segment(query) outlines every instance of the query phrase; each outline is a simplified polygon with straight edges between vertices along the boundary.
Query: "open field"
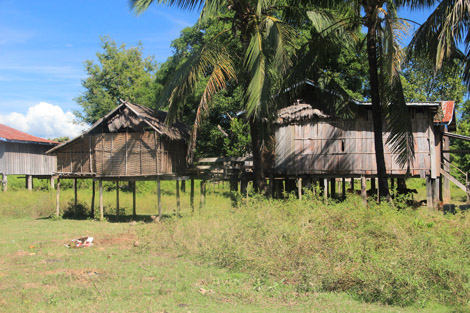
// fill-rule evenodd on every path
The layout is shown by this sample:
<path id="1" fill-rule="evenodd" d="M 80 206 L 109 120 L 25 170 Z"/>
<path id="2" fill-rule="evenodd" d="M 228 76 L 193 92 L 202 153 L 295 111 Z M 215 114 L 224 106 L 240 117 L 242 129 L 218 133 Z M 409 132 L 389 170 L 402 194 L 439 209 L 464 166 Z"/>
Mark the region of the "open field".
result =
<path id="1" fill-rule="evenodd" d="M 430 212 L 426 209 L 397 211 L 385 205 L 364 207 L 361 199 L 355 197 L 327 206 L 307 194 L 303 202 L 296 200 L 270 201 L 257 198 L 246 200 L 237 208 L 231 208 L 227 192 L 222 186 L 211 186 L 208 191 L 206 208 L 198 209 L 198 196 L 196 192 L 196 210 L 191 214 L 188 192 L 182 194 L 182 218 L 175 215 L 174 183 L 163 183 L 164 220 L 151 223 L 150 215 L 156 214 L 156 198 L 152 185 L 141 185 L 138 197 L 138 217 L 136 222 L 114 222 L 112 216 L 105 221 L 48 218 L 55 209 L 55 192 L 46 190 L 30 192 L 18 189 L 0 195 L 0 311 L 13 312 L 37 311 L 60 312 L 66 311 L 143 312 L 445 312 L 469 312 L 470 282 L 470 218 L 462 214 L 442 216 L 440 212 Z M 94 236 L 95 244 L 92 248 L 68 249 L 63 245 L 80 236 Z M 115 193 L 110 184 L 105 196 L 107 213 L 114 214 Z M 128 215 L 132 209 L 132 193 L 122 191 L 120 204 Z M 65 189 L 62 193 L 62 208 L 71 209 L 73 190 Z M 79 202 L 84 209 L 90 204 L 91 191 L 79 189 Z"/>

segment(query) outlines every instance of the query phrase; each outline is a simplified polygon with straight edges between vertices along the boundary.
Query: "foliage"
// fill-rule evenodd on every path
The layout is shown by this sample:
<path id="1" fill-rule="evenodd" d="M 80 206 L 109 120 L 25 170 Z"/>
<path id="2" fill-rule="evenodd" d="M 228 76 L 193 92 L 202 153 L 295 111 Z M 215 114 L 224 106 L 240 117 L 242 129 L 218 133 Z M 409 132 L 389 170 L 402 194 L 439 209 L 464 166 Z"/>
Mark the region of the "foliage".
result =
<path id="1" fill-rule="evenodd" d="M 462 78 L 463 67 L 462 62 L 457 59 L 446 61 L 444 66 L 436 72 L 431 61 L 417 56 L 407 61 L 402 71 L 402 81 L 405 99 L 410 102 L 438 101 L 441 100 L 454 100 L 457 106 L 462 103 L 465 92 L 465 87 L 462 82 Z"/>
<path id="2" fill-rule="evenodd" d="M 156 101 L 156 91 L 157 87 L 154 77 L 157 66 L 152 57 L 143 58 L 142 47 L 140 43 L 136 47 L 126 48 L 125 43 L 118 47 L 114 41 L 108 37 L 101 38 L 103 52 L 97 52 L 98 64 L 91 60 L 85 61 L 85 69 L 89 78 L 82 80 L 84 90 L 80 96 L 74 99 L 82 108 L 83 112 L 75 112 L 76 116 L 81 120 L 87 123 L 92 124 L 108 113 L 119 104 L 121 99 L 145 106 L 154 106 Z"/>
<path id="3" fill-rule="evenodd" d="M 62 137 L 59 137 L 51 139 L 48 139 L 54 141 L 55 141 L 60 143 L 65 142 L 70 140 L 70 138 L 66 136 Z"/>
<path id="4" fill-rule="evenodd" d="M 244 156 L 248 155 L 251 151 L 249 144 L 251 140 L 249 133 L 249 125 L 241 119 L 237 118 L 233 118 L 230 122 L 230 129 L 228 137 L 224 137 L 224 147 L 227 152 L 226 155 L 235 157 L 238 156 Z"/>

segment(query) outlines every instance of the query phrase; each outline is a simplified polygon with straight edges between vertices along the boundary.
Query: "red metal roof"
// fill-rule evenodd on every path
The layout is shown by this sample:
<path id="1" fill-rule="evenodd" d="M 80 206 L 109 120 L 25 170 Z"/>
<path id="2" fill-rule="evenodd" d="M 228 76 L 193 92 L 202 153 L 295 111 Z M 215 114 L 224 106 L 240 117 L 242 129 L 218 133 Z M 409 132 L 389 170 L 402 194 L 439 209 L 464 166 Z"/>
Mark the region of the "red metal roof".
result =
<path id="1" fill-rule="evenodd" d="M 440 107 L 442 111 L 443 115 L 438 117 L 440 118 L 439 119 L 434 121 L 435 122 L 449 124 L 453 122 L 454 116 L 453 117 L 454 113 L 455 102 L 453 101 L 441 101 L 441 105 Z"/>
<path id="2" fill-rule="evenodd" d="M 34 142 L 50 144 L 56 144 L 57 142 L 37 137 L 28 134 L 7 126 L 2 124 L 0 124 L 0 140 L 13 141 L 17 141 Z"/>

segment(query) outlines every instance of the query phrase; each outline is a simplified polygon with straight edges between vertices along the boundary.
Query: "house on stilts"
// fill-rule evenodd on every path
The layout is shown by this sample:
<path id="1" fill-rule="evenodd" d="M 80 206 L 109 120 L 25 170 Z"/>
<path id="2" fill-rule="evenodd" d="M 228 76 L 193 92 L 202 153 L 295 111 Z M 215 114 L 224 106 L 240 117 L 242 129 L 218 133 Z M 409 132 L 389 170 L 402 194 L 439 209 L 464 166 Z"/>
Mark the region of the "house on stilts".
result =
<path id="1" fill-rule="evenodd" d="M 33 136 L 0 123 L 0 174 L 2 174 L 2 185 L 3 191 L 7 191 L 8 182 L 7 175 L 25 175 L 26 181 L 26 187 L 31 191 L 33 187 L 33 178 L 41 178 L 50 179 L 56 170 L 56 157 L 51 155 L 46 155 L 46 151 L 57 145 L 58 142 L 53 141 Z M 54 187 L 54 183 L 51 178 L 51 186 Z"/>
<path id="2" fill-rule="evenodd" d="M 159 213 L 161 216 L 160 191 L 159 193 L 160 180 L 177 180 L 182 178 L 186 171 L 186 152 L 189 130 L 183 123 L 177 122 L 171 125 L 165 123 L 167 113 L 124 101 L 120 105 L 98 121 L 89 129 L 80 136 L 56 147 L 48 151 L 49 154 L 57 156 L 57 166 L 56 175 L 60 178 L 88 178 L 99 182 L 100 198 L 100 218 L 103 219 L 102 186 L 102 181 L 115 181 L 118 187 L 120 181 L 130 181 L 134 188 L 134 215 L 135 213 L 135 181 L 142 180 L 157 180 Z M 59 214 L 59 201 L 57 201 L 57 214 Z M 119 213 L 119 201 L 116 212 Z M 60 180 L 57 188 L 59 193 Z"/>

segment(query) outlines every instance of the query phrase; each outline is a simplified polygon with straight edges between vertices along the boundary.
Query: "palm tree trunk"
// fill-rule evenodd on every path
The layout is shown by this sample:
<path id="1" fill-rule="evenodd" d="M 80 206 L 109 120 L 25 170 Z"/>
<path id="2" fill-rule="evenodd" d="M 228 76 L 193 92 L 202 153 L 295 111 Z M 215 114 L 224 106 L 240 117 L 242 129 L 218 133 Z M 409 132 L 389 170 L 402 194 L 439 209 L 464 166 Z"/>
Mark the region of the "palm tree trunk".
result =
<path id="1" fill-rule="evenodd" d="M 382 115 L 382 111 L 379 90 L 379 82 L 377 58 L 377 48 L 376 27 L 374 23 L 370 23 L 368 26 L 367 39 L 367 49 L 369 68 L 372 104 L 372 111 L 374 134 L 374 138 L 376 157 L 377 170 L 379 190 L 379 199 L 382 197 L 389 199 L 389 192 L 384 154 Z"/>
<path id="2" fill-rule="evenodd" d="M 262 138 L 260 135 L 261 134 L 260 130 L 260 126 L 257 122 L 250 119 L 249 125 L 250 129 L 252 147 L 253 163 L 254 187 L 256 192 L 259 192 L 265 194 L 267 190 L 266 180 L 264 170 L 264 165 L 262 153 L 262 146 L 261 142 Z"/>

